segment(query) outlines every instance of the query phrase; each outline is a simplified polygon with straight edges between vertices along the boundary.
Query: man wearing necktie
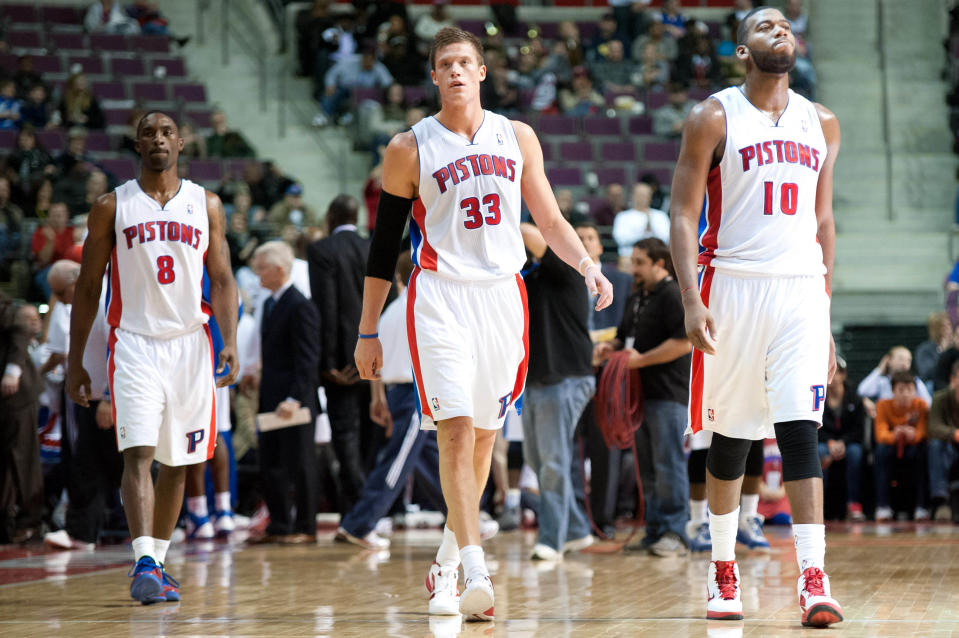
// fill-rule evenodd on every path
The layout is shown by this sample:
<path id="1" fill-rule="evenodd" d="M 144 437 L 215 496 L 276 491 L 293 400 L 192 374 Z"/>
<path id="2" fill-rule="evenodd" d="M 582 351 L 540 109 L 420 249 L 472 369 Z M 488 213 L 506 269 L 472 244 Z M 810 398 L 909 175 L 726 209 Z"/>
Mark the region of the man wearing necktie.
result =
<path id="1" fill-rule="evenodd" d="M 291 418 L 300 407 L 310 408 L 309 422 L 259 433 L 260 466 L 265 500 L 270 513 L 270 523 L 262 542 L 300 543 L 313 542 L 315 536 L 316 486 L 316 464 L 314 446 L 315 418 L 318 411 L 317 396 L 317 374 L 320 351 L 320 320 L 316 308 L 292 283 L 290 276 L 294 256 L 288 245 L 279 241 L 270 241 L 259 247 L 254 254 L 254 270 L 270 294 L 264 301 L 260 330 L 262 367 L 260 376 L 259 413 L 274 412 L 279 418 Z M 295 504 L 296 518 L 291 517 L 291 509 Z"/>

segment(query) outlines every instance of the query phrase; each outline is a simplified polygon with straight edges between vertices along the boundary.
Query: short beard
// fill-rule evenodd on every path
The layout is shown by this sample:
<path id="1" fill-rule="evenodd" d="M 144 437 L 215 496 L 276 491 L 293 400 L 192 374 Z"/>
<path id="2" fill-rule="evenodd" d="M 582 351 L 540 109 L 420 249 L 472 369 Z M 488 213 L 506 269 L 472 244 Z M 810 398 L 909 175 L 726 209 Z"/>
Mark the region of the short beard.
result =
<path id="1" fill-rule="evenodd" d="M 784 74 L 790 72 L 794 67 L 796 60 L 795 47 L 790 54 L 777 54 L 771 51 L 760 51 L 750 50 L 750 54 L 757 69 L 763 73 L 776 74 Z"/>

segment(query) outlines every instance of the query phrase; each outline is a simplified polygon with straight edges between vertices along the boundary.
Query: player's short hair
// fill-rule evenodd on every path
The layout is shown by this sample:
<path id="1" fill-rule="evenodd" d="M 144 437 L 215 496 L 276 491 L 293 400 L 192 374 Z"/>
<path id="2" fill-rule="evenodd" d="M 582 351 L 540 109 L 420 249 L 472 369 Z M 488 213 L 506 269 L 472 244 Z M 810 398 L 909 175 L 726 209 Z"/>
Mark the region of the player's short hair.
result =
<path id="1" fill-rule="evenodd" d="M 915 378 L 909 371 L 897 371 L 890 376 L 890 383 L 893 390 L 897 385 L 904 384 L 910 386 L 915 387 Z"/>
<path id="2" fill-rule="evenodd" d="M 267 263 L 281 267 L 288 276 L 291 272 L 294 261 L 294 256 L 292 248 L 284 242 L 279 240 L 273 240 L 264 243 L 255 250 L 254 254 L 254 258 L 263 260 Z"/>
<path id="3" fill-rule="evenodd" d="M 435 36 L 429 55 L 431 69 L 435 69 L 435 64 L 437 51 L 445 47 L 456 43 L 465 42 L 471 44 L 476 51 L 478 61 L 480 65 L 484 65 L 484 49 L 481 41 L 476 35 L 456 27 L 444 27 Z"/>
<path id="4" fill-rule="evenodd" d="M 588 219 L 577 222 L 574 226 L 574 230 L 577 230 L 581 228 L 590 228 L 599 233 L 598 225 L 593 221 Z"/>
<path id="5" fill-rule="evenodd" d="M 406 250 L 399 255 L 396 268 L 396 275 L 403 284 L 406 285 L 410 278 L 414 269 L 411 252 L 410 250 Z"/>
<path id="6" fill-rule="evenodd" d="M 750 17 L 761 11 L 769 9 L 776 9 L 773 7 L 764 5 L 762 6 L 756 7 L 749 11 L 738 24 L 737 31 L 737 46 L 744 45 L 749 34 L 747 27 L 747 23 Z"/>
<path id="7" fill-rule="evenodd" d="M 138 120 L 136 128 L 136 133 L 138 137 L 140 132 L 140 131 L 147 118 L 153 115 L 162 115 L 169 118 L 174 124 L 178 132 L 179 128 L 178 125 L 174 117 L 162 111 L 156 110 L 151 110 L 144 113 L 142 117 Z"/>

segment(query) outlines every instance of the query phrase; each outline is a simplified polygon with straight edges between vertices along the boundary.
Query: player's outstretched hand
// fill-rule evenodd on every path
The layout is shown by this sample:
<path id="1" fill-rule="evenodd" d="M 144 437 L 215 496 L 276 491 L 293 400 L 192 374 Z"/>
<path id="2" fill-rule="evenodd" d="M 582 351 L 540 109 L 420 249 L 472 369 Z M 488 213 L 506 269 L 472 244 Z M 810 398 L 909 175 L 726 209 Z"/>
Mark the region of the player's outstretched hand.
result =
<path id="1" fill-rule="evenodd" d="M 228 373 L 217 380 L 216 387 L 225 387 L 235 384 L 239 371 L 238 359 L 235 347 L 225 345 L 220 352 L 218 364 L 216 371 L 217 374 L 222 374 L 228 367 Z"/>
<path id="2" fill-rule="evenodd" d="M 715 346 L 718 340 L 718 335 L 714 319 L 698 295 L 690 302 L 684 298 L 685 320 L 685 327 L 687 335 L 693 347 L 707 354 L 716 355 Z"/>
<path id="3" fill-rule="evenodd" d="M 584 276 L 586 285 L 591 295 L 599 295 L 595 308 L 598 311 L 607 307 L 613 302 L 613 289 L 611 284 L 608 280 L 602 273 L 598 265 L 593 264 L 586 268 Z"/>
<path id="4" fill-rule="evenodd" d="M 67 371 L 66 386 L 67 395 L 76 403 L 84 407 L 89 407 L 88 399 L 91 395 L 91 380 L 86 370 L 82 367 L 70 366 Z"/>
<path id="5" fill-rule="evenodd" d="M 382 367 L 383 357 L 381 341 L 377 338 L 359 338 L 354 353 L 356 368 L 361 378 L 365 380 L 380 380 L 378 372 Z"/>

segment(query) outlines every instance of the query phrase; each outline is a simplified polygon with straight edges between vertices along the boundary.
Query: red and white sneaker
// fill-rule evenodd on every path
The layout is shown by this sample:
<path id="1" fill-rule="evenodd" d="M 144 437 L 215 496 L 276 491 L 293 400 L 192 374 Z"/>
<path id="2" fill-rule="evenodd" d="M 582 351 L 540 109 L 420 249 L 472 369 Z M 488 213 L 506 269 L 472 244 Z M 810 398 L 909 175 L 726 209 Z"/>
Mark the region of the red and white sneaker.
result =
<path id="1" fill-rule="evenodd" d="M 801 621 L 803 626 L 816 627 L 824 627 L 843 620 L 841 608 L 838 602 L 830 596 L 829 578 L 819 567 L 809 567 L 800 575 L 797 586 L 800 606 L 802 612 Z"/>
<path id="2" fill-rule="evenodd" d="M 742 620 L 743 616 L 739 571 L 736 561 L 713 561 L 709 564 L 707 580 L 707 619 L 720 620 Z"/>
<path id="3" fill-rule="evenodd" d="M 460 601 L 460 596 L 458 588 L 458 568 L 451 571 L 443 571 L 440 565 L 434 561 L 431 566 L 426 579 L 426 588 L 430 595 L 429 600 L 429 615 L 459 615 Z"/>
<path id="4" fill-rule="evenodd" d="M 460 596 L 459 611 L 464 617 L 466 621 L 492 621 L 494 617 L 494 595 L 492 583 L 489 576 L 467 579 L 465 588 Z"/>

